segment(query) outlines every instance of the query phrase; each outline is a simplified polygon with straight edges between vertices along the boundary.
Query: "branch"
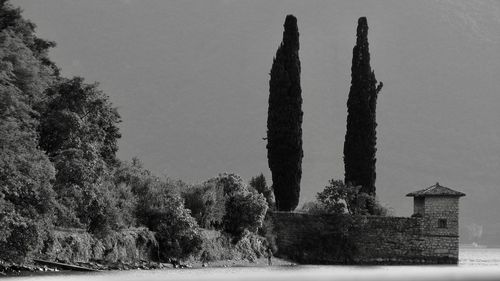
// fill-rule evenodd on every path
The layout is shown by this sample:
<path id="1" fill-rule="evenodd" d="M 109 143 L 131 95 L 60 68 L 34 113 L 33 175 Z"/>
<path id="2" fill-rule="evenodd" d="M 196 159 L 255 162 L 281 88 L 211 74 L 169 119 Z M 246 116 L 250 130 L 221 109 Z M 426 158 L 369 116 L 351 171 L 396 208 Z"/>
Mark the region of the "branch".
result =
<path id="1" fill-rule="evenodd" d="M 383 86 L 383 82 L 380 82 L 376 89 L 376 93 L 378 94 L 382 88 Z"/>

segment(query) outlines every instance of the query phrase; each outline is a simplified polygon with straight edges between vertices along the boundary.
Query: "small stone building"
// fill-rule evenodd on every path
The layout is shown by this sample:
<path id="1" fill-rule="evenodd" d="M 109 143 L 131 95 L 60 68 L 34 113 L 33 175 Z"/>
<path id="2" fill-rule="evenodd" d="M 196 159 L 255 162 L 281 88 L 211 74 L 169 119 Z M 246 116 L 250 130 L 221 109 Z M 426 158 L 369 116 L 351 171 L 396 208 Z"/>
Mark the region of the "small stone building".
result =
<path id="1" fill-rule="evenodd" d="M 436 184 L 427 188 L 407 194 L 410 197 L 414 197 L 414 212 L 413 217 L 422 217 L 423 235 L 428 237 L 429 247 L 435 255 L 444 254 L 448 254 L 452 257 L 458 258 L 459 228 L 459 198 L 466 195 L 465 194 L 440 185 L 438 182 Z"/>

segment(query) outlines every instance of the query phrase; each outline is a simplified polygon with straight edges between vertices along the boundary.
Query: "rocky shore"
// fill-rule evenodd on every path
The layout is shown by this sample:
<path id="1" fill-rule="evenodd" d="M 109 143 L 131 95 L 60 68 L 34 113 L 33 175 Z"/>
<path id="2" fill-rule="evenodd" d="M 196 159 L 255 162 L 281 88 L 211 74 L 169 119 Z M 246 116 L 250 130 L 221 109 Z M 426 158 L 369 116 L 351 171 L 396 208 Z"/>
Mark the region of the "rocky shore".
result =
<path id="1" fill-rule="evenodd" d="M 224 260 L 208 262 L 195 261 L 182 263 L 161 263 L 148 261 L 130 262 L 105 262 L 101 261 L 81 262 L 77 262 L 69 264 L 68 265 L 76 266 L 86 268 L 90 271 L 127 270 L 147 270 L 170 269 L 202 268 L 227 267 L 264 267 L 269 266 L 267 258 L 260 258 L 252 261 L 246 260 Z M 52 273 L 64 273 L 71 272 L 73 271 L 56 266 L 42 265 L 35 263 L 28 264 L 0 263 L 0 276 L 23 276 L 35 274 Z M 272 258 L 272 266 L 294 266 L 295 264 L 285 260 L 277 258 Z"/>
<path id="2" fill-rule="evenodd" d="M 95 271 L 118 270 L 132 270 L 137 269 L 146 270 L 155 269 L 174 268 L 173 264 L 144 261 L 130 263 L 126 262 L 111 262 L 94 261 L 90 262 L 77 262 L 66 265 L 84 268 L 87 270 L 81 270 L 77 269 L 73 270 L 63 267 L 55 265 L 42 265 L 38 263 L 20 264 L 14 264 L 0 263 L 0 275 L 6 276 L 7 275 L 24 275 L 37 272 L 57 272 L 80 271 Z"/>

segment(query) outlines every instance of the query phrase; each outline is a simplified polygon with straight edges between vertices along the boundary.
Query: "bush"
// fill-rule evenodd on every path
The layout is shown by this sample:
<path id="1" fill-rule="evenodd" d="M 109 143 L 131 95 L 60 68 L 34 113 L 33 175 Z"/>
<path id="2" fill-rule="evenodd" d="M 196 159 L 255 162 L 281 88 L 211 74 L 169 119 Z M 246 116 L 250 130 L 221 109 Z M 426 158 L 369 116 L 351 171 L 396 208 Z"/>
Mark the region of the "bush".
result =
<path id="1" fill-rule="evenodd" d="M 311 201 L 303 204 L 301 208 L 297 211 L 300 212 L 311 214 L 323 214 L 328 213 L 328 211 L 323 204 L 316 201 Z"/>
<path id="2" fill-rule="evenodd" d="M 226 205 L 226 213 L 224 217 L 224 230 L 232 235 L 239 236 L 246 230 L 253 232 L 256 232 L 262 225 L 268 207 L 265 199 L 262 194 L 246 191 L 241 191 L 228 198 Z"/>
<path id="3" fill-rule="evenodd" d="M 201 185 L 188 188 L 183 191 L 182 194 L 186 207 L 190 209 L 193 215 L 202 227 L 220 230 L 223 230 L 237 237 L 241 236 L 244 230 L 247 229 L 252 232 L 256 232 L 263 222 L 268 206 L 266 198 L 255 189 L 250 189 L 242 180 L 238 175 L 225 173 L 207 181 Z"/>
<path id="4" fill-rule="evenodd" d="M 325 187 L 325 189 L 317 194 L 317 200 L 325 209 L 328 213 L 341 214 L 347 213 L 352 214 L 357 214 L 358 210 L 355 202 L 358 194 L 359 188 L 348 185 L 344 185 L 343 181 L 337 180 L 330 180 L 329 185 Z"/>
<path id="5" fill-rule="evenodd" d="M 274 225 L 272 219 L 268 216 L 267 215 L 263 222 L 262 227 L 259 228 L 258 232 L 259 236 L 264 237 L 265 241 L 266 251 L 268 247 L 272 247 L 271 248 L 273 252 L 277 252 L 278 249 L 276 241 L 277 238 L 276 233 L 274 229 Z"/>
<path id="6" fill-rule="evenodd" d="M 96 196 L 94 197 L 89 205 L 89 209 L 93 211 L 88 213 L 88 231 L 93 234 L 95 234 L 100 237 L 104 237 L 111 233 L 111 231 L 119 229 L 122 225 L 120 214 L 115 201 L 111 193 L 105 186 L 100 189 L 96 189 Z"/>
<path id="7" fill-rule="evenodd" d="M 317 205 L 310 205 L 308 212 L 315 213 L 313 212 L 340 214 L 363 215 L 368 215 L 370 213 L 366 206 L 373 206 L 373 211 L 372 215 L 386 216 L 390 213 L 386 207 L 380 205 L 378 201 L 375 197 L 363 192 L 360 192 L 361 187 L 357 186 L 345 185 L 342 181 L 331 179 L 329 185 L 325 187 L 325 189 L 317 194 Z"/>
<path id="8" fill-rule="evenodd" d="M 196 186 L 182 190 L 182 194 L 186 207 L 190 209 L 194 217 L 196 218 L 199 225 L 205 228 L 216 229 L 220 230 L 223 229 L 223 221 L 226 214 L 226 201 L 235 194 L 242 192 L 247 192 L 248 188 L 244 184 L 241 178 L 235 174 L 225 173 L 204 182 L 201 186 Z"/>
<path id="9" fill-rule="evenodd" d="M 36 220 L 21 216 L 14 209 L 14 205 L 4 200 L 0 197 L 0 260 L 19 262 L 23 262 L 27 258 L 39 247 L 45 233 L 44 228 L 49 228 L 44 224 L 44 220 Z"/>
<path id="10" fill-rule="evenodd" d="M 245 259 L 253 262 L 256 259 L 265 255 L 266 245 L 266 239 L 256 234 L 246 231 L 243 234 L 237 243 L 233 243 L 233 238 L 230 234 L 213 230 L 203 230 L 202 238 L 203 237 L 202 251 L 200 253 L 199 259 L 203 262 L 208 262 L 222 260 L 240 260 Z"/>
<path id="11" fill-rule="evenodd" d="M 183 190 L 181 195 L 184 200 L 184 204 L 186 208 L 188 208 L 191 212 L 191 216 L 196 219 L 198 224 L 203 227 L 207 227 L 209 226 L 205 219 L 207 216 L 207 203 L 204 196 L 207 191 L 206 187 L 202 185 L 196 185 L 187 188 Z"/>
<path id="12" fill-rule="evenodd" d="M 271 187 L 267 186 L 266 180 L 263 174 L 261 173 L 260 175 L 252 178 L 251 179 L 249 183 L 250 187 L 254 188 L 257 192 L 263 195 L 266 199 L 269 209 L 274 209 L 275 205 L 274 199 L 275 200 L 273 191 Z"/>
<path id="13" fill-rule="evenodd" d="M 89 233 L 82 229 L 65 229 L 54 230 L 52 236 L 45 240 L 45 246 L 41 252 L 44 259 L 55 260 L 59 260 L 70 263 L 94 260 L 101 260 L 109 262 L 136 262 L 140 260 L 148 260 L 157 257 L 157 242 L 153 233 L 146 228 L 131 228 L 123 229 L 117 232 L 112 232 L 105 237 L 97 237 Z"/>
<path id="14" fill-rule="evenodd" d="M 191 216 L 189 211 L 184 206 L 182 199 L 177 194 L 166 188 L 157 187 L 151 189 L 139 201 L 137 213 L 139 222 L 143 224 L 156 233 L 156 238 L 159 244 L 160 260 L 179 259 L 184 259 L 198 252 L 201 248 L 202 241 L 199 228 L 195 219 Z"/>

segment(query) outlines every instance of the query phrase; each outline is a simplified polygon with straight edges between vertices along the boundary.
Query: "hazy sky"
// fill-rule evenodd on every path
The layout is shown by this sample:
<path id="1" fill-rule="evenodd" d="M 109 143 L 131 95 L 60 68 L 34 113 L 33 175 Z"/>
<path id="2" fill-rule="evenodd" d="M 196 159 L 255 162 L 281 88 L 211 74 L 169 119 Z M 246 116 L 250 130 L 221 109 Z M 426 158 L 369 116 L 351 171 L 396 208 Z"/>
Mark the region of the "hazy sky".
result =
<path id="1" fill-rule="evenodd" d="M 175 1 L 154 0 L 14 0 L 13 3 L 22 7 L 25 15 L 37 24 L 39 36 L 57 42 L 58 46 L 51 51 L 51 56 L 66 76 L 78 75 L 86 78 L 88 82 L 98 81 L 122 115 L 119 158 L 128 160 L 135 155 L 141 158 L 146 167 L 156 172 L 193 183 L 200 182 L 225 171 L 238 173 L 246 180 L 262 171 L 270 179 L 265 145 L 269 72 L 275 52 L 282 38 L 283 23 L 287 13 L 297 16 L 300 33 L 304 122 L 303 126 L 304 154 L 301 202 L 310 201 L 332 178 L 343 179 L 342 149 L 345 134 L 346 104 L 350 81 L 350 71 L 357 19 L 361 16 L 368 17 L 371 60 L 377 79 L 385 84 L 378 100 L 377 192 L 381 201 L 393 207 L 398 215 L 411 215 L 412 201 L 404 194 L 436 183 L 467 193 L 461 204 L 462 222 L 484 224 L 500 230 L 500 188 L 500 1 L 351 1 L 312 0 L 294 1 L 179 0 Z"/>

